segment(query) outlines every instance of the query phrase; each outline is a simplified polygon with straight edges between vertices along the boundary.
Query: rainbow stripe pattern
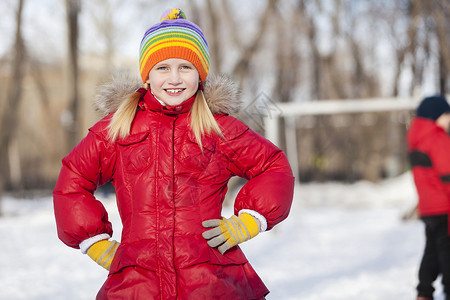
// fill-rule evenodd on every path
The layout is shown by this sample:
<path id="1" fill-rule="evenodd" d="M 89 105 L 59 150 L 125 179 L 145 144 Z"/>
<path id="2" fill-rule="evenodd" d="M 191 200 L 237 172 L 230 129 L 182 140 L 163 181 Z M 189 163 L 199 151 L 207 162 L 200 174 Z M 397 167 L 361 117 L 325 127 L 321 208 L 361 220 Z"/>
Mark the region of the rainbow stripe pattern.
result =
<path id="1" fill-rule="evenodd" d="M 161 22 L 149 28 L 145 33 L 140 45 L 140 51 L 139 62 L 141 77 L 145 84 L 149 73 L 155 64 L 166 59 L 173 58 L 179 58 L 184 59 L 192 63 L 196 68 L 199 73 L 201 81 L 205 81 L 209 71 L 210 59 L 207 42 L 200 28 L 193 23 L 185 19 L 185 13 L 179 9 L 170 9 L 165 12 L 161 18 Z"/>

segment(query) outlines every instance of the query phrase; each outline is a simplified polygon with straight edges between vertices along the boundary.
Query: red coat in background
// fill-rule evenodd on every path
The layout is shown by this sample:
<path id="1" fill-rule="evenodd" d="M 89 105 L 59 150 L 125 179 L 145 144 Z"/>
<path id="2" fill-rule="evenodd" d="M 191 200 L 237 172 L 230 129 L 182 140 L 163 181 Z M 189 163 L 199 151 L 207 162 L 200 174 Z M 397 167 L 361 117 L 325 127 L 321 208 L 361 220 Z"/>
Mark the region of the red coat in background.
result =
<path id="1" fill-rule="evenodd" d="M 112 228 L 105 207 L 92 195 L 98 186 L 111 180 L 115 187 L 118 208 L 123 226 L 122 239 L 111 266 L 109 277 L 103 288 L 108 287 L 115 291 L 114 297 L 132 298 L 139 294 L 139 299 L 257 299 L 267 294 L 268 290 L 252 268 L 238 246 L 221 255 L 216 248 L 209 247 L 202 235 L 202 221 L 220 218 L 229 179 L 236 175 L 248 179 L 236 198 L 234 205 L 235 214 L 245 209 L 261 215 L 266 221 L 267 231 L 288 216 L 293 197 L 294 179 L 285 154 L 270 142 L 227 113 L 236 108 L 235 99 L 226 80 L 220 80 L 205 90 L 208 104 L 213 112 L 224 136 L 206 136 L 202 139 L 203 153 L 190 129 L 189 111 L 192 104 L 192 99 L 174 107 L 164 107 L 148 92 L 144 94 L 129 136 L 111 145 L 107 139 L 107 128 L 112 114 L 107 116 L 90 129 L 88 134 L 63 161 L 63 166 L 54 191 L 54 206 L 59 238 L 68 245 L 77 249 L 84 240 L 103 234 L 112 235 Z M 116 100 L 106 99 L 108 111 L 118 106 Z M 127 289 L 143 280 L 146 290 Z M 120 91 L 114 91 L 109 95 L 126 94 Z M 101 290 L 98 297 L 106 297 Z"/>
<path id="2" fill-rule="evenodd" d="M 436 125 L 434 121 L 426 118 L 417 117 L 413 119 L 407 135 L 408 147 L 410 161 L 419 198 L 418 209 L 420 216 L 429 216 L 441 214 L 449 214 L 450 210 L 450 138 L 444 130 Z"/>

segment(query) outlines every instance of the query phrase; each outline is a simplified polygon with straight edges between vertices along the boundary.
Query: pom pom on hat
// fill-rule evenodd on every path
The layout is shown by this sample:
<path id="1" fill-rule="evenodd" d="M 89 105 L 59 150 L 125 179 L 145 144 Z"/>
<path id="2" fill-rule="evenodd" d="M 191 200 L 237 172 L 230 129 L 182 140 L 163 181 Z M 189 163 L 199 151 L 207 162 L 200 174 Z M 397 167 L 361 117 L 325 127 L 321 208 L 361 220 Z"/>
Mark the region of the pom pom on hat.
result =
<path id="1" fill-rule="evenodd" d="M 187 20 L 184 13 L 181 9 L 173 8 L 167 10 L 162 14 L 160 23 L 155 24 L 146 31 L 140 45 L 140 51 L 139 62 L 141 77 L 144 83 L 147 81 L 148 75 L 153 66 L 159 62 L 171 58 L 179 58 L 184 59 L 192 63 L 198 71 L 201 81 L 204 82 L 209 71 L 210 59 L 208 45 L 203 33 L 197 25 Z"/>
<path id="2" fill-rule="evenodd" d="M 433 120 L 437 120 L 442 114 L 450 112 L 450 106 L 445 97 L 440 95 L 436 95 L 438 96 L 433 96 L 424 98 L 417 109 L 417 116 Z"/>
<path id="3" fill-rule="evenodd" d="M 164 11 L 160 18 L 160 22 L 161 22 L 167 19 L 186 19 L 186 15 L 185 14 L 181 9 L 176 8 L 172 8 Z"/>

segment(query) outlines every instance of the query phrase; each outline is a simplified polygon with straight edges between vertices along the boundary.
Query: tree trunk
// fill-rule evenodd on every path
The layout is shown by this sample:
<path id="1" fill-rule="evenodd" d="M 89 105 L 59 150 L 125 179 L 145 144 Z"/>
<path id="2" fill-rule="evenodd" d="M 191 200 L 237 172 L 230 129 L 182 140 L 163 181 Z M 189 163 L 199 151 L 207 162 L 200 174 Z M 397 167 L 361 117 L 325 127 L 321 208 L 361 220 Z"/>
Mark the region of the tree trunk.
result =
<path id="1" fill-rule="evenodd" d="M 20 0 L 19 3 L 16 16 L 16 29 L 14 49 L 14 55 L 12 67 L 12 72 L 8 89 L 7 96 L 0 120 L 0 201 L 0 215 L 2 214 L 1 205 L 1 201 L 3 194 L 4 188 L 7 178 L 6 174 L 10 174 L 7 172 L 8 152 L 10 143 L 13 137 L 18 124 L 18 120 L 19 116 L 18 112 L 22 93 L 22 85 L 24 69 L 25 48 L 22 36 L 22 15 L 24 0 Z"/>
<path id="2" fill-rule="evenodd" d="M 449 78 L 450 62 L 450 52 L 448 47 L 449 41 L 447 37 L 447 33 L 449 29 L 450 22 L 445 18 L 444 13 L 445 8 L 442 3 L 437 3 L 437 5 L 433 7 L 433 14 L 436 25 L 436 30 L 438 46 L 439 60 L 439 87 L 440 93 L 444 95 L 450 91 L 447 87 L 447 83 Z"/>
<path id="3" fill-rule="evenodd" d="M 78 17 L 80 9 L 80 0 L 66 0 L 66 1 L 68 32 L 68 82 L 69 102 L 69 106 L 68 110 L 70 118 L 66 124 L 67 143 L 68 151 L 70 151 L 77 143 L 79 128 L 79 108 L 78 77 Z"/>

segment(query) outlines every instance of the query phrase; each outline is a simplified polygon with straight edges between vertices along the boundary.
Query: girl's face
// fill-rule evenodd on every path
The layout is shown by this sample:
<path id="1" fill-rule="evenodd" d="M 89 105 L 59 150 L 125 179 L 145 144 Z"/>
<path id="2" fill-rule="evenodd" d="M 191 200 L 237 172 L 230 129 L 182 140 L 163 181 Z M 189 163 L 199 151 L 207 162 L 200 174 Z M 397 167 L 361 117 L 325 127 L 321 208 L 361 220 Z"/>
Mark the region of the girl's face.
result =
<path id="1" fill-rule="evenodd" d="M 441 115 L 436 121 L 437 126 L 441 127 L 442 128 L 448 133 L 450 132 L 450 113 L 445 113 Z"/>
<path id="2" fill-rule="evenodd" d="M 172 106 L 178 105 L 190 98 L 196 93 L 199 85 L 199 74 L 193 64 L 186 60 L 177 58 L 169 58 L 171 59 L 164 60 L 158 63 L 150 70 L 149 77 L 147 81 L 150 85 L 151 90 L 154 96 L 166 104 Z"/>

